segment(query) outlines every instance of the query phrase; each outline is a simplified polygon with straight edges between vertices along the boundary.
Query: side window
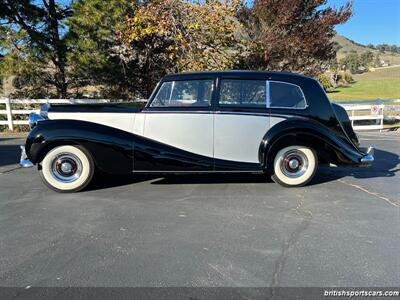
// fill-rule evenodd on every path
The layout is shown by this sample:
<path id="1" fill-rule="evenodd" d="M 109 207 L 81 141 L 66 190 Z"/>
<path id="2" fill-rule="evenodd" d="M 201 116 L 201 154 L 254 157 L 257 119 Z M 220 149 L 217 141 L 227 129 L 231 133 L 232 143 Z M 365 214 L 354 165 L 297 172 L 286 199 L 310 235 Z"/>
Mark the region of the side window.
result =
<path id="1" fill-rule="evenodd" d="M 282 82 L 278 82 L 270 81 L 269 84 L 269 97 L 270 97 L 269 101 L 270 107 L 289 108 L 301 109 L 306 107 L 306 101 L 303 93 L 301 89 L 296 85 Z"/>
<path id="2" fill-rule="evenodd" d="M 219 100 L 219 106 L 224 107 L 232 107 L 261 108 L 266 108 L 266 80 L 250 80 L 222 79 L 221 84 Z"/>
<path id="3" fill-rule="evenodd" d="M 158 91 L 155 97 L 151 103 L 149 107 L 206 107 L 210 106 L 213 86 L 213 80 L 187 80 L 185 81 L 174 81 L 164 82 Z"/>

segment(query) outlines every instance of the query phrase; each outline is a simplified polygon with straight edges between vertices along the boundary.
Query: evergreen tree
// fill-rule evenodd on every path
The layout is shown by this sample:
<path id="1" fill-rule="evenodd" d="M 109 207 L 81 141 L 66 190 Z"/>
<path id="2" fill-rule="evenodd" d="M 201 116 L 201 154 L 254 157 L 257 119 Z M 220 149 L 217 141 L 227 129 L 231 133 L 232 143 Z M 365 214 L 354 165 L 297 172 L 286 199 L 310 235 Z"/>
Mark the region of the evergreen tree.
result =
<path id="1" fill-rule="evenodd" d="M 132 15 L 136 8 L 136 3 L 129 0 L 78 0 L 72 5 L 73 15 L 66 21 L 70 30 L 68 37 L 68 44 L 71 50 L 68 56 L 68 62 L 70 66 L 70 74 L 73 86 L 78 87 L 89 85 L 96 85 L 102 87 L 102 95 L 108 97 L 128 97 L 134 95 L 138 87 L 135 78 L 138 75 L 135 68 L 135 65 L 127 63 L 120 57 L 119 52 L 125 47 L 118 37 L 120 33 L 126 26 L 126 19 L 128 15 Z"/>
<path id="2" fill-rule="evenodd" d="M 66 97 L 68 84 L 66 76 L 66 55 L 67 49 L 65 43 L 64 26 L 64 22 L 71 12 L 68 6 L 64 6 L 54 0 L 43 0 L 39 1 L 25 0 L 0 0 L 0 31 L 1 39 L 0 50 L 5 54 L 1 68 L 4 72 L 10 72 L 17 75 L 17 83 L 21 88 L 27 86 L 28 92 L 39 90 L 45 85 L 55 89 L 58 97 Z"/>

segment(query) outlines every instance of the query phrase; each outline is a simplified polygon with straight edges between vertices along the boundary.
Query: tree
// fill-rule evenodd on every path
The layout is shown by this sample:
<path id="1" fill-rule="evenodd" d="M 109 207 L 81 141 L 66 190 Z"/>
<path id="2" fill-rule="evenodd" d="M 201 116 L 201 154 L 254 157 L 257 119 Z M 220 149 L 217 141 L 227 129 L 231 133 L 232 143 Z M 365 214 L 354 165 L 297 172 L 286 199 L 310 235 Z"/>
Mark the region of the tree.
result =
<path id="1" fill-rule="evenodd" d="M 332 40 L 335 33 L 333 26 L 346 22 L 352 14 L 350 2 L 336 10 L 330 7 L 326 7 L 326 0 L 293 0 L 289 1 L 267 0 L 255 0 L 253 6 L 249 8 L 244 8 L 241 14 L 241 19 L 245 26 L 252 44 L 251 50 L 252 54 L 244 62 L 245 67 L 253 69 L 283 70 L 299 72 L 314 75 L 320 73 L 325 62 L 335 56 L 335 44 Z"/>
<path id="2" fill-rule="evenodd" d="M 240 29 L 241 25 L 236 16 L 238 11 L 241 7 L 241 3 L 235 0 L 227 1 L 210 0 L 203 2 L 194 2 L 182 0 L 154 0 L 140 7 L 133 16 L 128 19 L 128 29 L 122 33 L 122 38 L 128 48 L 129 59 L 136 62 L 144 79 L 143 86 L 145 87 L 144 94 L 149 95 L 157 80 L 167 72 L 179 72 L 199 70 L 228 69 L 233 69 L 245 54 L 245 41 L 236 34 Z"/>
<path id="3" fill-rule="evenodd" d="M 373 64 L 375 67 L 380 67 L 381 65 L 381 59 L 379 54 L 380 53 L 376 54 Z"/>
<path id="4" fill-rule="evenodd" d="M 3 62 L 2 69 L 12 71 L 18 75 L 20 79 L 19 83 L 25 84 L 27 83 L 34 84 L 33 88 L 39 88 L 44 83 L 49 85 L 55 88 L 59 97 L 67 97 L 66 60 L 66 53 L 67 51 L 63 34 L 65 18 L 70 15 L 70 11 L 69 7 L 58 4 L 53 0 L 31 1 L 33 0 L 0 0 L 0 14 L 2 39 L 6 39 L 1 44 L 1 50 L 6 56 Z M 29 68 L 36 68 L 33 70 Z"/>
<path id="5" fill-rule="evenodd" d="M 325 0 L 255 0 L 250 7 L 244 6 L 241 0 L 195 0 L 152 0 L 148 1 L 132 0 L 74 0 L 71 7 L 65 0 L 0 0 L 0 52 L 3 56 L 0 62 L 0 73 L 17 75 L 15 83 L 20 95 L 40 97 L 55 93 L 60 97 L 66 97 L 75 87 L 77 96 L 83 86 L 94 86 L 107 98 L 148 97 L 159 79 L 166 73 L 181 72 L 197 70 L 246 69 L 279 70 L 299 72 L 311 75 L 320 74 L 334 57 L 339 45 L 332 41 L 335 25 L 345 22 L 351 15 L 351 7 L 349 3 L 338 9 L 327 7 Z"/>
<path id="6" fill-rule="evenodd" d="M 135 66 L 126 62 L 119 54 L 123 45 L 119 38 L 120 33 L 126 28 L 126 20 L 128 16 L 133 14 L 138 4 L 131 0 L 77 0 L 72 6 L 74 14 L 67 20 L 67 24 L 70 30 L 67 38 L 67 42 L 71 50 L 67 56 L 70 69 L 70 74 L 72 86 L 77 88 L 88 85 L 102 86 L 103 96 L 112 97 L 128 97 L 133 95 L 137 89 L 137 84 L 135 80 L 137 75 Z"/>
<path id="7" fill-rule="evenodd" d="M 370 51 L 366 51 L 360 55 L 360 64 L 366 68 L 370 66 L 374 58 L 374 54 Z"/>
<path id="8" fill-rule="evenodd" d="M 338 51 L 342 48 L 343 48 L 338 42 L 334 41 L 333 40 L 332 47 L 333 51 L 337 52 Z"/>
<path id="9" fill-rule="evenodd" d="M 380 51 L 380 53 L 383 53 L 388 50 L 388 45 L 386 44 L 381 44 L 379 45 L 378 46 L 377 44 L 376 49 Z"/>
<path id="10" fill-rule="evenodd" d="M 370 43 L 365 46 L 372 49 L 375 49 L 375 46 L 372 44 Z"/>
<path id="11" fill-rule="evenodd" d="M 351 73 L 356 73 L 361 65 L 360 61 L 360 57 L 358 55 L 356 51 L 350 53 L 340 60 L 340 65 L 345 67 L 346 70 L 350 70 Z"/>
<path id="12" fill-rule="evenodd" d="M 332 58 L 334 59 L 330 59 L 328 63 L 329 65 L 330 82 L 332 87 L 335 88 L 337 87 L 339 78 L 339 71 L 340 67 L 336 57 Z M 321 83 L 321 80 L 320 81 Z"/>

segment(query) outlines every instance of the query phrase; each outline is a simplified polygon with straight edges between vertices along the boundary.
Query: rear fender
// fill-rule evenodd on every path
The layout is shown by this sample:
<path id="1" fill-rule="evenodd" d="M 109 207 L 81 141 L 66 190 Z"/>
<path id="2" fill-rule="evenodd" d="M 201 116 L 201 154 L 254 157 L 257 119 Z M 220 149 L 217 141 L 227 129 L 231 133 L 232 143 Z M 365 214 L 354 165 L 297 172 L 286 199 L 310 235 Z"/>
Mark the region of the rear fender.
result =
<path id="1" fill-rule="evenodd" d="M 326 127 L 312 120 L 293 119 L 289 119 L 273 126 L 265 135 L 260 145 L 259 152 L 259 160 L 262 166 L 265 170 L 271 167 L 275 152 L 285 146 L 299 144 L 311 147 L 317 152 L 319 158 L 327 162 L 349 164 L 357 164 L 364 155 L 351 144 L 345 142 Z"/>

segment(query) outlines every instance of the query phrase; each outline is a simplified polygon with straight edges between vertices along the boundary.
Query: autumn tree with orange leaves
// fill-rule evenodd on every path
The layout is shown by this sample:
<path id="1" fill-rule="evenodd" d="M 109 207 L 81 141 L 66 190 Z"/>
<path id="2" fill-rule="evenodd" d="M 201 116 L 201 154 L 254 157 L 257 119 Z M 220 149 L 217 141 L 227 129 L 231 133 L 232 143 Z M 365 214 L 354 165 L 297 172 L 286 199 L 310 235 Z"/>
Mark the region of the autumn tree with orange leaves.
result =
<path id="1" fill-rule="evenodd" d="M 149 95 L 161 74 L 190 71 L 209 70 L 234 69 L 243 59 L 246 53 L 248 40 L 243 39 L 240 34 L 243 25 L 239 21 L 237 16 L 243 5 L 236 0 L 223 1 L 215 0 L 209 0 L 202 3 L 198 3 L 179 0 L 154 0 L 140 7 L 135 14 L 127 19 L 127 29 L 121 33 L 121 38 L 125 45 L 124 52 L 127 59 L 143 63 L 142 77 L 143 83 L 146 87 L 145 93 Z"/>
<path id="2" fill-rule="evenodd" d="M 245 69 L 288 71 L 301 73 L 314 76 L 320 73 L 328 61 L 336 56 L 332 38 L 335 34 L 334 26 L 345 22 L 351 17 L 351 2 L 337 9 L 325 6 L 326 0 L 255 0 L 251 7 L 247 7 L 239 0 L 211 0 L 203 2 L 195 2 L 183 0 L 155 0 L 142 5 L 133 16 L 127 18 L 127 29 L 120 35 L 131 58 L 144 62 L 142 75 L 149 77 L 143 79 L 147 87 L 145 93 L 149 94 L 162 73 L 204 70 Z"/>

